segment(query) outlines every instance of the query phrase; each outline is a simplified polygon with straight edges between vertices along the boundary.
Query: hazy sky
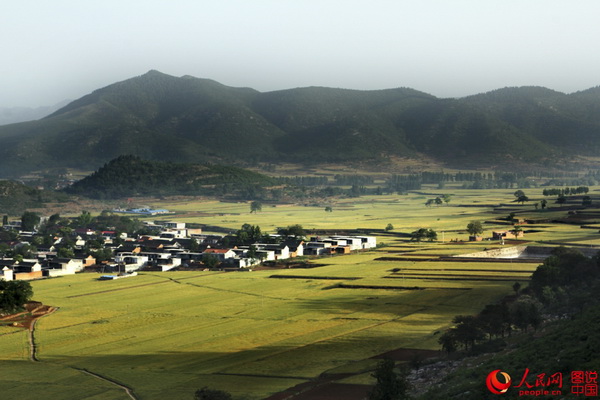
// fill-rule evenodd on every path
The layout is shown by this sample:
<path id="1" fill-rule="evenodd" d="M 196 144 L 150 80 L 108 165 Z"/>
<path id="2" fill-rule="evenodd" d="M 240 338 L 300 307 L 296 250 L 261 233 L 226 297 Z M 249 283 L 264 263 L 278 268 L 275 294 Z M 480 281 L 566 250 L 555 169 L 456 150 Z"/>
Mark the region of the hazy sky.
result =
<path id="1" fill-rule="evenodd" d="M 600 54 L 597 49 L 600 36 L 600 1 L 592 0 L 276 0 L 0 0 L 0 107 L 50 105 L 65 99 L 75 99 L 101 87 L 142 74 L 152 69 L 176 76 L 188 75 L 215 80 L 230 86 L 245 86 L 266 91 L 308 86 L 322 86 L 358 89 L 410 87 L 441 97 L 459 97 L 509 86 L 538 85 L 568 93 L 600 85 Z"/>

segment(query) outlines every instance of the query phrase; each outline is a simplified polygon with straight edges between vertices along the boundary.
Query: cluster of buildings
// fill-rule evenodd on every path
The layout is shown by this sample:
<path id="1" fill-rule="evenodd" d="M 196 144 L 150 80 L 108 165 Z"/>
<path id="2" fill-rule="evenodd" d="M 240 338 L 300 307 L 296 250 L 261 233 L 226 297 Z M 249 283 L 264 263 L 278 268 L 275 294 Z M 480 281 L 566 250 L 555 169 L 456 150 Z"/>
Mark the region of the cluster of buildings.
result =
<path id="1" fill-rule="evenodd" d="M 127 274 L 140 270 L 165 271 L 181 268 L 198 268 L 215 267 L 234 270 L 253 267 L 266 261 L 279 261 L 301 256 L 320 256 L 334 254 L 348 254 L 353 251 L 367 249 L 376 247 L 376 238 L 369 236 L 342 236 L 312 237 L 308 240 L 291 237 L 270 236 L 269 243 L 254 243 L 250 245 L 229 247 L 224 244 L 232 241 L 233 237 L 203 234 L 201 230 L 188 228 L 184 222 L 165 222 L 158 224 L 146 223 L 146 227 L 152 230 L 155 234 L 129 238 L 123 233 L 118 239 L 114 231 L 97 232 L 90 229 L 74 229 L 76 256 L 72 258 L 62 258 L 57 256 L 57 250 L 60 246 L 61 238 L 56 238 L 56 243 L 46 248 L 37 247 L 33 258 L 20 259 L 14 258 L 0 258 L 0 279 L 10 280 L 17 279 L 36 279 L 44 277 L 54 277 L 89 270 Z M 102 242 L 105 249 L 110 249 L 112 256 L 110 260 L 97 263 L 95 258 L 83 251 L 89 239 Z M 16 246 L 29 243 L 21 241 Z"/>

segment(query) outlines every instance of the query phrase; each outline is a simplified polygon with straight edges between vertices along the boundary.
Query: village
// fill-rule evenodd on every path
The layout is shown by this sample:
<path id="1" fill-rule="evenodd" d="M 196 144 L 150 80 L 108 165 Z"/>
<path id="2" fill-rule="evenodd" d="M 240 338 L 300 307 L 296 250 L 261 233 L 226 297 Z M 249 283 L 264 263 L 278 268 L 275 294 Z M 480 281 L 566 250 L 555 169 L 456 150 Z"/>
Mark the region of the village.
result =
<path id="1" fill-rule="evenodd" d="M 11 258 L 3 255 L 0 261 L 0 278 L 8 281 L 42 279 L 84 272 L 104 273 L 99 279 L 107 280 L 133 275 L 140 271 L 166 271 L 178 269 L 218 269 L 228 271 L 246 271 L 266 262 L 276 262 L 306 256 L 343 255 L 354 251 L 374 248 L 378 244 L 375 236 L 313 236 L 308 239 L 299 236 L 263 235 L 263 239 L 249 244 L 227 245 L 237 241 L 233 235 L 204 234 L 200 228 L 188 228 L 184 222 L 160 221 L 144 223 L 144 231 L 154 233 L 131 236 L 112 230 L 99 231 L 88 228 L 73 229 L 70 238 L 73 256 L 67 258 L 60 250 L 67 238 L 56 235 L 48 246 L 38 245 L 32 246 L 39 234 L 35 231 L 25 231 L 21 229 L 21 221 L 15 220 L 3 225 L 3 230 L 15 233 L 18 239 L 1 242 L 7 254 L 15 253 Z M 103 261 L 93 256 L 99 249 L 90 252 L 90 243 L 102 244 L 104 254 L 109 254 Z M 18 251 L 27 247 L 26 257 Z"/>

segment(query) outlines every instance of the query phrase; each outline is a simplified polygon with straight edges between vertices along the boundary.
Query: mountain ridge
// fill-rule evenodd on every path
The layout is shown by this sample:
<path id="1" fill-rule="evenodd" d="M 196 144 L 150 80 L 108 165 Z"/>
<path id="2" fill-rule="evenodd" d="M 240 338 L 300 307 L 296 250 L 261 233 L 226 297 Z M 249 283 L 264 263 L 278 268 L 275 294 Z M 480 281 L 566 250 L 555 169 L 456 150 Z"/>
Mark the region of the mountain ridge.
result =
<path id="1" fill-rule="evenodd" d="M 238 164 L 264 162 L 327 163 L 371 162 L 389 157 L 431 157 L 447 165 L 467 165 L 471 163 L 503 164 L 507 162 L 540 163 L 556 158 L 595 153 L 600 147 L 600 86 L 569 94 L 540 87 L 503 88 L 458 99 L 442 99 L 411 88 L 398 88 L 367 91 L 321 87 L 310 87 L 261 92 L 251 88 L 230 87 L 209 79 L 202 79 L 189 76 L 176 77 L 152 70 L 145 74 L 100 88 L 66 105 L 43 119 L 0 127 L 0 174 L 8 176 L 45 168 L 66 167 L 93 169 L 123 154 L 132 154 L 151 160 L 193 162 L 199 160 Z"/>

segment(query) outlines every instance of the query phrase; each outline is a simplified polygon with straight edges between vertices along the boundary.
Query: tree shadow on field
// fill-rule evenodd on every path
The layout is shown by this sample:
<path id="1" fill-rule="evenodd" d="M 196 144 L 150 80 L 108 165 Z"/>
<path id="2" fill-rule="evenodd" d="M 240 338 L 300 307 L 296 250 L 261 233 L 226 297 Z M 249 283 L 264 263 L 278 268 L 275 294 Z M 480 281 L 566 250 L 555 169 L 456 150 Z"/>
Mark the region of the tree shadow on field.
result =
<path id="1" fill-rule="evenodd" d="M 339 331 L 323 329 L 304 337 L 300 331 L 296 340 L 282 339 L 271 344 L 248 349 L 226 352 L 198 351 L 172 351 L 159 347 L 151 354 L 87 354 L 44 357 L 43 348 L 40 355 L 40 364 L 68 366 L 83 373 L 87 371 L 130 388 L 141 398 L 191 398 L 195 390 L 205 386 L 227 391 L 237 396 L 252 396 L 258 398 L 307 382 L 326 377 L 331 381 L 358 374 L 370 372 L 376 361 L 364 365 L 364 361 L 386 354 L 394 358 L 401 357 L 403 352 L 397 353 L 400 341 L 397 334 L 380 332 L 376 335 L 354 335 L 355 330 Z M 353 367 L 341 374 L 335 372 L 337 367 L 361 364 L 357 369 Z M 115 351 L 127 351 L 127 343 L 122 343 L 122 349 L 116 344 Z M 200 340 L 198 347 L 203 346 Z M 272 337 L 265 341 L 273 341 Z M 92 351 L 94 347 L 86 347 Z M 182 395 L 187 391 L 190 395 Z"/>
<path id="2" fill-rule="evenodd" d="M 367 314 L 376 314 L 384 318 L 385 314 L 389 319 L 401 319 L 412 314 L 419 314 L 426 318 L 441 319 L 449 321 L 463 310 L 465 304 L 470 306 L 472 302 L 472 295 L 469 290 L 462 290 L 443 288 L 427 288 L 423 290 L 393 290 L 385 289 L 357 290 L 343 288 L 345 289 L 331 289 L 331 294 L 325 297 L 299 301 L 300 305 L 308 310 L 325 314 L 331 314 L 333 318 L 368 318 Z"/>

